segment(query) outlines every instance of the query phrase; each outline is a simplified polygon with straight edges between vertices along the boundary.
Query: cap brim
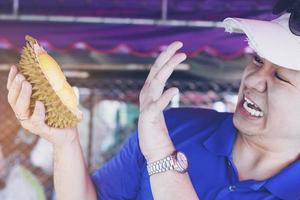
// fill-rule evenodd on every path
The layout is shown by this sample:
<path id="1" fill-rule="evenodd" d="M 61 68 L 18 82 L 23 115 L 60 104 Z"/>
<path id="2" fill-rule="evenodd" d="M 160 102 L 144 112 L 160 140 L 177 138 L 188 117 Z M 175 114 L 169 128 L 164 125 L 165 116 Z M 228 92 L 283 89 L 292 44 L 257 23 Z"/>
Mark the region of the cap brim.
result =
<path id="1" fill-rule="evenodd" d="M 226 18 L 223 22 L 227 32 L 232 32 L 243 33 L 247 34 L 249 46 L 255 51 L 262 57 L 279 66 L 295 70 L 300 70 L 300 43 L 295 37 L 288 29 L 288 27 L 284 27 L 280 24 L 273 21 L 266 21 L 246 19 L 236 18 Z"/>

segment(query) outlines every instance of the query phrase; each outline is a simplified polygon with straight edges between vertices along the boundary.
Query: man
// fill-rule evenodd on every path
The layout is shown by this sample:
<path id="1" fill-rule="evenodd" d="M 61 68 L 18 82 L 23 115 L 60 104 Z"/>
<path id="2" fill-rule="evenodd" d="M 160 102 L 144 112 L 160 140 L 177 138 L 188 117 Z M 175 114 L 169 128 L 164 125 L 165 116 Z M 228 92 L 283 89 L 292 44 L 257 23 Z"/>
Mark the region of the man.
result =
<path id="1" fill-rule="evenodd" d="M 115 157 L 90 177 L 85 167 L 76 129 L 57 129 L 48 127 L 44 122 L 45 111 L 42 102 L 37 102 L 33 115 L 29 116 L 28 108 L 31 94 L 31 86 L 13 66 L 10 72 L 7 85 L 9 90 L 8 100 L 23 127 L 43 137 L 52 143 L 54 147 L 54 180 L 58 199 L 68 200 L 99 199 L 161 199 L 165 200 L 184 199 L 268 199 L 300 199 L 300 162 L 298 158 L 300 151 L 300 82 L 300 36 L 294 35 L 289 24 L 290 14 L 286 14 L 271 22 L 241 19 L 225 19 L 226 30 L 243 32 L 248 36 L 249 44 L 257 53 L 245 69 L 240 88 L 238 104 L 234 115 L 196 108 L 187 108 L 171 109 L 163 113 L 164 109 L 179 89 L 171 88 L 163 92 L 165 83 L 175 67 L 186 58 L 185 53 L 175 53 L 183 44 L 175 41 L 157 58 L 148 76 L 140 95 L 140 112 L 138 129 Z"/>

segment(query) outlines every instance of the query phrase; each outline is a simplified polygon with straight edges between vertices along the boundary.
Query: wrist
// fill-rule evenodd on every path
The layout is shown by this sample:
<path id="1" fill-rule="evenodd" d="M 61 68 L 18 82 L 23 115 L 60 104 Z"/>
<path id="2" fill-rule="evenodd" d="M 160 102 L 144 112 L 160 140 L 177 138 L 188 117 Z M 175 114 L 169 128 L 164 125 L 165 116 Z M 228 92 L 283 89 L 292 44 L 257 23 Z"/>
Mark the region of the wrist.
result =
<path id="1" fill-rule="evenodd" d="M 58 150 L 68 148 L 72 148 L 72 147 L 80 145 L 80 140 L 79 135 L 77 129 L 66 132 L 65 137 L 64 139 L 58 141 L 53 143 L 53 147 Z"/>
<path id="2" fill-rule="evenodd" d="M 169 146 L 161 149 L 157 149 L 153 151 L 148 153 L 149 154 L 144 155 L 145 159 L 146 159 L 147 163 L 151 163 L 166 157 L 169 156 L 176 150 L 174 146 L 172 145 L 173 146 Z"/>

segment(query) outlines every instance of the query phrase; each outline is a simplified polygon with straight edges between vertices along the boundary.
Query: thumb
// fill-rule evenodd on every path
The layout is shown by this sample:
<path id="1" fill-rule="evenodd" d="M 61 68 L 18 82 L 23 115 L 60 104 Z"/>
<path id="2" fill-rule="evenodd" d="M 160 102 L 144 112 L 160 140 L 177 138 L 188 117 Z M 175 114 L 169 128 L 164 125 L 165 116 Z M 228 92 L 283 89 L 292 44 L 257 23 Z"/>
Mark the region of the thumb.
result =
<path id="1" fill-rule="evenodd" d="M 41 136 L 46 137 L 47 133 L 49 133 L 50 127 L 45 124 L 45 108 L 44 104 L 40 101 L 36 101 L 34 110 L 30 120 L 32 124 L 33 128 L 34 131 Z"/>
<path id="2" fill-rule="evenodd" d="M 33 113 L 31 117 L 32 122 L 40 123 L 44 123 L 45 119 L 45 109 L 44 104 L 40 101 L 36 101 L 35 106 Z"/>

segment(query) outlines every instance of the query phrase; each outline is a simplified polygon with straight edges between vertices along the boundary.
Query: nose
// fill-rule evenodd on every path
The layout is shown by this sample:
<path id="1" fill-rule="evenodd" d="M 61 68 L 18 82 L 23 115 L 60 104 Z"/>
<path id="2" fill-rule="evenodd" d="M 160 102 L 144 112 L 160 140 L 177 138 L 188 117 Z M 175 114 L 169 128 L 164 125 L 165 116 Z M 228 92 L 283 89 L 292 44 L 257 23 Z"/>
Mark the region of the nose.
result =
<path id="1" fill-rule="evenodd" d="M 259 67 L 254 71 L 245 76 L 244 80 L 244 84 L 247 88 L 255 90 L 262 93 L 266 91 L 267 87 L 267 83 L 268 71 L 265 66 L 263 66 Z"/>

